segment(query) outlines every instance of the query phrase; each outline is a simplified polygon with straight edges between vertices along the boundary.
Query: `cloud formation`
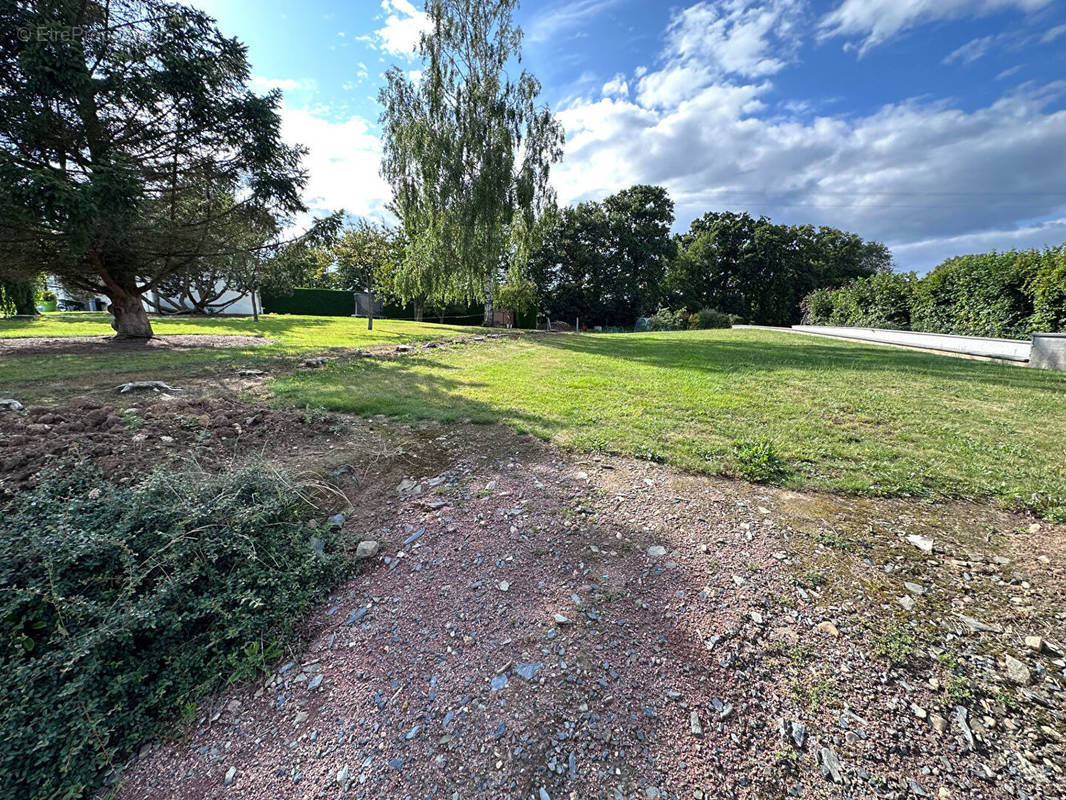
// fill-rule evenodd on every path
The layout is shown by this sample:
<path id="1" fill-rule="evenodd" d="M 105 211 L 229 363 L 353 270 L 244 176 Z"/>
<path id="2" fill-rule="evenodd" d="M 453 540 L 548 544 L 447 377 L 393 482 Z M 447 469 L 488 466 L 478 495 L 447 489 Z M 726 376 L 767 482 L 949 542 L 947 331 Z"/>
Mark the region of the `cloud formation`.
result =
<path id="1" fill-rule="evenodd" d="M 775 44 L 793 37 L 791 2 L 732 2 L 715 8 L 703 2 L 678 13 L 671 25 L 658 67 L 639 78 L 632 98 L 616 90 L 626 79 L 619 75 L 603 87 L 602 96 L 574 101 L 558 111 L 569 136 L 565 160 L 554 172 L 560 196 L 565 203 L 598 197 L 636 183 L 666 184 L 677 205 L 681 225 L 711 209 L 744 209 L 787 221 L 831 224 L 894 244 L 923 243 L 900 253 L 930 258 L 937 240 L 954 245 L 964 237 L 1066 212 L 1066 162 L 1057 154 L 1066 138 L 1066 111 L 1048 111 L 1066 95 L 1066 83 L 1024 86 L 980 109 L 963 110 L 946 101 L 904 100 L 863 116 L 811 116 L 784 105 L 785 114 L 766 115 L 773 74 L 785 66 Z M 1059 230 L 1028 226 L 1029 239 Z M 936 261 L 900 265 L 925 269 Z"/>
<path id="2" fill-rule="evenodd" d="M 937 20 L 982 15 L 1014 8 L 1026 12 L 1036 11 L 1048 5 L 1052 0 L 845 0 L 842 4 L 823 19 L 820 24 L 822 38 L 843 37 L 853 40 L 861 40 L 857 46 L 861 54 L 911 28 Z"/>

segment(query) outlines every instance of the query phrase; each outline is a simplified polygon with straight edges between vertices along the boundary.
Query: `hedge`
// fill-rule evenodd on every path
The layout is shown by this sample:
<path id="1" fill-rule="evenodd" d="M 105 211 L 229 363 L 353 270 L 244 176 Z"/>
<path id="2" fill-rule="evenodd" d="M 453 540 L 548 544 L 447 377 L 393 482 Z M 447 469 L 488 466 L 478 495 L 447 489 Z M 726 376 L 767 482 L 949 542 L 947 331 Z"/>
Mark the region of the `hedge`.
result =
<path id="1" fill-rule="evenodd" d="M 48 475 L 36 490 L 20 493 L 0 514 L 0 636 L 0 775 L 0 798 L 14 800 L 68 800 L 91 796 L 107 771 L 196 709 L 195 703 L 228 681 L 248 679 L 280 657 L 282 644 L 311 601 L 348 570 L 347 558 L 333 553 L 333 533 L 325 528 L 311 529 L 301 490 L 272 470 L 247 468 L 218 477 L 175 476 L 161 470 L 140 486 L 118 485 L 85 466 Z"/>
<path id="2" fill-rule="evenodd" d="M 1066 250 L 1065 246 L 1041 250 L 995 252 L 957 257 L 945 261 L 924 277 L 908 274 L 880 274 L 857 280 L 837 290 L 816 290 L 804 299 L 802 307 L 806 324 L 908 329 L 917 331 L 1003 338 L 1026 338 L 1036 332 L 1066 332 Z"/>
<path id="3" fill-rule="evenodd" d="M 348 291 L 321 289 L 299 288 L 291 290 L 291 294 L 279 295 L 264 291 L 262 295 L 262 306 L 265 313 L 324 316 L 352 316 L 355 312 L 355 300 L 354 293 Z"/>

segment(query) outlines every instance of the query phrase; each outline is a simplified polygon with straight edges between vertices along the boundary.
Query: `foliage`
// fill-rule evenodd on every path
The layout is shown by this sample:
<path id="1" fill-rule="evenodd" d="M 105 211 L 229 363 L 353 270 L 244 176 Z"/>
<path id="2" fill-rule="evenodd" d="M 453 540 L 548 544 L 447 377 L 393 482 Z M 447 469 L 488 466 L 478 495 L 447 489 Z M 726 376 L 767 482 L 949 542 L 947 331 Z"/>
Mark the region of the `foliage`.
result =
<path id="1" fill-rule="evenodd" d="M 34 275 L 32 279 L 5 279 L 0 276 L 0 316 L 11 316 L 18 315 L 33 316 L 38 313 L 36 307 L 38 276 Z"/>
<path id="2" fill-rule="evenodd" d="M 638 185 L 619 192 L 600 202 L 587 202 L 562 210 L 545 232 L 541 244 L 530 257 L 530 275 L 542 300 L 542 309 L 550 318 L 572 320 L 579 318 L 591 325 L 631 327 L 637 318 L 657 308 L 661 298 L 663 281 L 677 248 L 668 231 L 674 220 L 674 205 L 663 187 Z"/>
<path id="3" fill-rule="evenodd" d="M 353 292 L 348 291 L 325 289 L 300 288 L 291 290 L 288 294 L 278 295 L 264 291 L 262 298 L 264 312 L 274 314 L 291 314 L 309 316 L 337 316 L 350 317 L 355 314 L 355 300 Z"/>
<path id="4" fill-rule="evenodd" d="M 670 331 L 687 330 L 689 327 L 689 314 L 683 309 L 675 311 L 665 308 L 660 308 L 655 314 L 647 318 L 647 329 L 650 331 Z"/>
<path id="5" fill-rule="evenodd" d="M 347 561 L 330 553 L 330 533 L 318 530 L 326 551 L 316 552 L 306 518 L 309 511 L 299 492 L 283 475 L 262 468 L 238 470 L 219 477 L 156 474 L 137 487 L 112 484 L 91 468 L 82 466 L 47 476 L 36 490 L 18 495 L 0 519 L 0 613 L 6 645 L 0 658 L 0 701 L 3 705 L 2 743 L 3 796 L 21 799 L 88 796 L 102 769 L 118 763 L 161 732 L 182 710 L 229 679 L 249 676 L 249 663 L 263 667 L 262 654 L 273 651 L 310 602 L 339 576 Z"/>
<path id="6" fill-rule="evenodd" d="M 404 252 L 404 243 L 399 230 L 385 225 L 376 225 L 361 218 L 355 225 L 345 229 L 332 249 L 332 254 L 336 269 L 333 287 L 353 291 L 364 291 L 369 289 L 380 295 L 391 295 L 394 278 Z"/>
<path id="7" fill-rule="evenodd" d="M 810 324 L 912 329 L 917 331 L 1008 338 L 1024 338 L 1035 332 L 1054 332 L 1066 330 L 1066 246 L 1041 250 L 997 252 L 948 259 L 924 277 L 886 273 L 856 280 L 837 290 L 816 290 L 803 300 L 804 319 Z"/>
<path id="8" fill-rule="evenodd" d="M 2 17 L 4 30 L 40 32 L 24 40 L 12 36 L 0 53 L 0 70 L 4 75 L 0 98 L 0 269 L 22 278 L 45 269 L 72 286 L 109 296 L 119 334 L 142 337 L 152 332 L 140 298 L 168 277 L 205 268 L 204 261 L 249 252 L 248 230 L 260 226 L 267 241 L 279 228 L 278 222 L 305 210 L 299 196 L 307 178 L 300 164 L 304 151 L 281 140 L 278 91 L 260 97 L 246 89 L 250 74 L 244 45 L 221 34 L 210 17 L 190 7 L 157 0 L 48 0 L 44 2 L 6 4 Z"/>
<path id="9" fill-rule="evenodd" d="M 778 225 L 763 217 L 756 219 L 746 213 L 712 212 L 694 221 L 689 231 L 677 237 L 678 253 L 667 276 L 666 288 L 671 298 L 691 309 L 710 307 L 743 317 L 755 324 L 788 325 L 798 321 L 801 299 L 817 288 L 839 286 L 858 277 L 889 271 L 892 263 L 891 254 L 882 243 L 864 241 L 856 235 L 825 227 Z"/>
<path id="10" fill-rule="evenodd" d="M 537 106 L 541 84 L 524 69 L 515 82 L 508 76 L 507 65 L 521 63 L 521 31 L 511 22 L 518 0 L 427 0 L 428 32 L 422 35 L 419 50 L 425 66 L 417 86 L 399 66 L 389 69 L 379 100 L 383 107 L 383 173 L 394 190 L 396 211 L 408 243 L 392 287 L 403 301 L 421 298 L 441 304 L 480 297 L 485 299 L 485 324 L 491 324 L 493 294 L 505 264 L 521 272 L 536 232 L 538 218 L 554 198 L 548 178 L 550 166 L 562 157 L 563 129 L 545 106 Z"/>
<path id="11" fill-rule="evenodd" d="M 739 474 L 750 481 L 762 483 L 777 481 L 787 475 L 788 469 L 787 462 L 779 455 L 773 442 L 765 437 L 755 437 L 734 443 L 732 451 L 734 465 Z"/>
<path id="12" fill-rule="evenodd" d="M 912 273 L 906 274 L 883 272 L 864 278 L 860 278 L 837 290 L 826 292 L 813 298 L 814 309 L 806 297 L 802 307 L 809 324 L 821 324 L 889 329 L 909 329 L 911 322 L 910 317 L 911 297 L 916 276 Z M 829 310 L 824 322 L 812 322 L 808 320 L 819 318 Z"/>
<path id="13" fill-rule="evenodd" d="M 874 637 L 873 641 L 874 651 L 899 667 L 908 664 L 915 655 L 917 648 L 914 635 L 901 628 L 893 628 Z"/>
<path id="14" fill-rule="evenodd" d="M 705 308 L 690 315 L 688 328 L 693 329 L 698 329 L 702 330 L 711 329 L 727 329 L 733 326 L 733 318 L 731 315 L 712 309 Z"/>

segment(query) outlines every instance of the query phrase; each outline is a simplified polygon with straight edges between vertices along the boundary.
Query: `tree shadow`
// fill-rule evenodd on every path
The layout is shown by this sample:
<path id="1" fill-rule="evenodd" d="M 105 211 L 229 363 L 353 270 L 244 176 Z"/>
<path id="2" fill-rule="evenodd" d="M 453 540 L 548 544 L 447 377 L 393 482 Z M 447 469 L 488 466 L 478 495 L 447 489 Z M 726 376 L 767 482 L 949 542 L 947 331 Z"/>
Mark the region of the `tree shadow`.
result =
<path id="1" fill-rule="evenodd" d="M 1013 388 L 1061 393 L 1066 375 L 1016 366 L 903 349 L 848 343 L 784 333 L 763 334 L 757 339 L 730 339 L 726 333 L 719 337 L 708 338 L 682 335 L 664 336 L 661 342 L 654 342 L 655 334 L 628 334 L 610 335 L 584 334 L 543 337 L 536 341 L 543 346 L 591 356 L 620 359 L 665 369 L 690 370 L 719 373 L 765 372 L 796 370 L 816 372 L 831 369 L 848 371 L 905 373 L 929 379 L 992 383 Z"/>

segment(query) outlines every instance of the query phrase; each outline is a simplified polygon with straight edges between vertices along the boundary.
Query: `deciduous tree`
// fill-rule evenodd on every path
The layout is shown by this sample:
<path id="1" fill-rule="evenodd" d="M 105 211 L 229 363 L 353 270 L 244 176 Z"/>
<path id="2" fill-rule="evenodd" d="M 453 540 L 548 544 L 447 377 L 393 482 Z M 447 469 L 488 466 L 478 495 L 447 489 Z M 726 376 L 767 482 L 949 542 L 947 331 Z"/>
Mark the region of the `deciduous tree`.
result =
<path id="1" fill-rule="evenodd" d="M 538 105 L 541 84 L 524 70 L 513 80 L 507 67 L 521 64 L 521 31 L 512 23 L 517 0 L 427 0 L 428 32 L 421 37 L 420 51 L 425 66 L 417 82 L 396 66 L 387 72 L 387 85 L 381 92 L 384 157 L 382 170 L 392 187 L 407 246 L 393 286 L 403 301 L 421 298 L 440 304 L 458 300 L 485 299 L 485 325 L 492 325 L 493 291 L 505 267 L 521 268 L 536 230 L 536 218 L 553 197 L 548 178 L 550 166 L 562 156 L 563 131 L 546 106 Z"/>

